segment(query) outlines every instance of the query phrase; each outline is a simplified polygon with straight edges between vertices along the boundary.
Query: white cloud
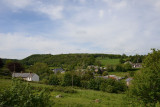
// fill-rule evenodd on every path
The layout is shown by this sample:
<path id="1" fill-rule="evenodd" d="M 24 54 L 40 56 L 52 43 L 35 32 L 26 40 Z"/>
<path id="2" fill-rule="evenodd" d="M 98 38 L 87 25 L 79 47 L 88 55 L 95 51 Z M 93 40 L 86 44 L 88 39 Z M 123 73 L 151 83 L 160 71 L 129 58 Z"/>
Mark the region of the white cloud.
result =
<path id="1" fill-rule="evenodd" d="M 8 6 L 13 12 L 22 11 L 24 10 L 22 9 L 25 9 L 31 11 L 31 12 L 35 12 L 45 15 L 50 18 L 54 20 L 56 19 L 60 19 L 64 16 L 63 15 L 62 13 L 64 8 L 63 5 L 57 5 L 50 3 L 52 4 L 48 4 L 44 2 L 37 0 L 3 0 L 4 5 Z"/>
<path id="2" fill-rule="evenodd" d="M 127 4 L 126 0 L 117 1 L 111 0 L 101 0 L 106 3 L 107 3 L 109 7 L 113 8 L 118 10 L 121 9 L 125 8 L 127 5 Z"/>
<path id="3" fill-rule="evenodd" d="M 155 4 L 156 9 L 160 12 L 160 1 L 158 0 Z"/>
<path id="4" fill-rule="evenodd" d="M 59 6 L 47 5 L 42 5 L 36 9 L 36 11 L 42 13 L 42 14 L 46 14 L 48 16 L 52 19 L 54 20 L 55 19 L 60 19 L 64 16 L 62 15 L 63 7 L 64 6 Z"/>
<path id="5" fill-rule="evenodd" d="M 32 4 L 33 1 L 31 0 L 4 0 L 2 1 L 6 4 L 11 8 L 16 8 L 21 9 L 26 7 Z"/>
<path id="6" fill-rule="evenodd" d="M 49 25 L 50 28 L 45 27 L 38 23 L 36 27 L 39 25 L 39 30 L 43 29 L 48 29 L 47 32 L 43 32 L 44 36 L 25 36 L 28 34 L 6 33 L 1 33 L 0 36 L 0 56 L 16 58 L 22 58 L 27 56 L 33 53 L 50 53 L 54 54 L 67 53 L 95 52 L 100 53 L 114 53 L 118 54 L 125 53 L 131 54 L 140 53 L 138 54 L 144 53 L 150 50 L 150 48 L 159 48 L 160 33 L 159 29 L 160 17 L 157 10 L 160 9 L 160 4 L 159 0 L 147 0 L 146 2 L 137 0 L 133 1 L 121 0 L 101 0 L 104 2 L 99 2 L 99 0 L 94 0 L 98 4 L 91 3 L 91 1 L 85 0 L 75 0 L 68 2 L 54 4 L 50 3 L 43 2 L 43 0 L 35 2 L 37 0 L 28 0 L 31 2 L 24 2 L 25 0 L 22 2 L 10 3 L 11 7 L 16 7 L 14 8 L 20 9 L 24 8 L 31 12 L 35 12 L 35 13 L 40 15 L 39 18 L 43 15 L 53 20 L 43 20 L 49 23 L 56 23 L 53 27 Z M 62 39 L 55 39 L 58 35 Z M 28 26 L 32 29 L 33 26 Z M 25 8 L 29 6 L 31 8 Z M 55 20 L 59 18 L 61 20 Z M 37 31 L 40 35 L 42 34 Z M 82 3 L 86 5 L 82 5 Z M 12 1 L 8 0 L 6 1 Z M 55 25 L 58 24 L 58 26 Z"/>
<path id="7" fill-rule="evenodd" d="M 10 33 L 4 34 L 6 33 L 0 33 L 0 38 L 1 36 L 0 43 L 0 57 L 7 58 L 16 58 L 21 59 L 26 57 L 32 54 L 49 54 L 49 53 L 53 54 L 70 53 L 74 53 L 81 52 L 79 53 L 88 52 L 93 52 L 89 50 L 84 48 L 78 47 L 76 47 L 72 45 L 70 45 L 64 41 L 49 39 L 48 37 L 48 39 L 41 36 L 27 36 L 27 34 L 17 33 Z"/>
<path id="8" fill-rule="evenodd" d="M 79 1 L 83 4 L 86 3 L 86 0 L 81 0 Z"/>
<path id="9" fill-rule="evenodd" d="M 104 14 L 104 11 L 103 10 L 99 10 L 99 17 L 102 18 L 103 18 Z"/>

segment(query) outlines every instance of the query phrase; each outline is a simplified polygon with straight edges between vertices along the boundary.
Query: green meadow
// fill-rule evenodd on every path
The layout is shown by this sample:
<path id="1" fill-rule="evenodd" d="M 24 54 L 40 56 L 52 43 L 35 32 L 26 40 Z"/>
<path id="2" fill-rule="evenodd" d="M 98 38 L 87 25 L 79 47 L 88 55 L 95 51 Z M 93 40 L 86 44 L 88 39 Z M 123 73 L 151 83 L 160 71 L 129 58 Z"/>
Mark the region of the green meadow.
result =
<path id="1" fill-rule="evenodd" d="M 36 83 L 29 82 L 30 85 L 34 87 L 35 90 L 37 90 L 41 88 L 46 88 L 50 89 L 50 91 L 51 99 L 50 99 L 53 103 L 53 107 L 126 107 L 128 106 L 128 102 L 126 102 L 125 97 L 127 95 L 123 94 L 116 94 L 99 91 L 90 90 L 77 88 L 77 87 L 72 88 L 70 87 L 60 87 L 47 85 Z M 0 85 L 1 89 L 0 91 L 2 91 L 6 89 L 11 86 L 12 82 L 12 80 L 10 79 L 2 79 L 1 77 L 0 81 Z M 57 95 L 61 95 L 63 97 L 57 98 L 56 98 Z M 63 90 L 69 89 L 67 90 L 69 91 L 64 92 L 61 90 L 65 89 Z M 69 90 L 74 90 L 75 92 L 70 91 Z M 97 100 L 99 101 L 94 101 Z"/>
<path id="2" fill-rule="evenodd" d="M 100 63 L 104 66 L 109 65 L 115 65 L 119 64 L 119 58 L 115 59 L 107 58 L 103 58 L 99 57 L 95 60 L 102 62 Z"/>

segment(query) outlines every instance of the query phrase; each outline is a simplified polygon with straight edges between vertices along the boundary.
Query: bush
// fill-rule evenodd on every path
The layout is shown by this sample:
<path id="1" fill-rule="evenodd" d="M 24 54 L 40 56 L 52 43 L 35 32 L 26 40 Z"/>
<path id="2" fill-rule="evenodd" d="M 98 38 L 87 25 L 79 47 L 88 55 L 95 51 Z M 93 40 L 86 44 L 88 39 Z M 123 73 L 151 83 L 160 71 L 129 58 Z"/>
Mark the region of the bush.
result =
<path id="1" fill-rule="evenodd" d="M 119 81 L 112 79 L 108 79 L 106 80 L 105 80 L 101 83 L 100 88 L 101 91 L 112 93 L 117 93 L 124 92 L 126 89 L 126 85 L 120 81 Z"/>
<path id="2" fill-rule="evenodd" d="M 31 86 L 27 83 L 25 83 L 19 80 L 13 80 L 13 83 L 11 87 L 0 94 L 0 106 L 8 106 L 25 107 L 46 107 L 50 106 L 50 99 L 49 101 L 50 97 L 49 94 L 44 90 L 42 90 L 39 94 L 35 94 L 31 88 Z"/>
<path id="3" fill-rule="evenodd" d="M 127 70 L 132 70 L 132 65 L 130 63 L 126 63 L 125 65 L 124 63 L 124 68 Z"/>
<path id="4" fill-rule="evenodd" d="M 66 72 L 63 78 L 62 86 L 72 86 L 72 76 L 73 78 L 73 86 L 80 86 L 80 77 L 76 75 L 69 72 L 67 74 Z"/>
<path id="5" fill-rule="evenodd" d="M 102 75 L 103 76 L 109 75 L 108 74 L 108 72 L 106 71 L 104 71 Z"/>
<path id="6" fill-rule="evenodd" d="M 100 78 L 94 78 L 96 79 L 91 79 L 89 82 L 88 86 L 90 89 L 99 90 L 100 88 L 100 86 L 104 79 Z"/>
<path id="7" fill-rule="evenodd" d="M 55 75 L 51 75 L 49 78 L 49 85 L 59 85 L 59 80 L 57 76 Z"/>
<path id="8" fill-rule="evenodd" d="M 116 66 L 115 71 L 120 72 L 127 72 L 127 71 L 123 66 L 119 64 L 119 65 Z"/>
<path id="9" fill-rule="evenodd" d="M 81 87 L 86 88 L 86 90 L 89 86 L 88 87 L 89 83 L 90 82 L 83 80 L 81 82 Z"/>
<path id="10" fill-rule="evenodd" d="M 107 68 L 107 72 L 113 72 L 114 71 L 114 67 L 112 65 L 108 65 L 106 66 Z"/>

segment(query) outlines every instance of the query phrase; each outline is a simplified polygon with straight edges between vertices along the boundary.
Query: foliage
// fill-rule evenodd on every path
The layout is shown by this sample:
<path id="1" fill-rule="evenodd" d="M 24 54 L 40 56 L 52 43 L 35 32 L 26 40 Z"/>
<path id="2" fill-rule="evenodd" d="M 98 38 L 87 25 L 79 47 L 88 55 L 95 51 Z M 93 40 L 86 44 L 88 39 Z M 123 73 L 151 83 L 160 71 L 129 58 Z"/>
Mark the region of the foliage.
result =
<path id="1" fill-rule="evenodd" d="M 41 91 L 42 90 L 45 88 L 49 89 L 51 98 L 50 99 L 54 104 L 51 106 L 56 107 L 107 107 L 105 106 L 110 107 L 130 107 L 128 100 L 127 102 L 128 96 L 127 98 L 123 98 L 125 97 L 125 93 L 122 94 L 118 93 L 111 93 L 105 92 L 86 89 L 73 89 L 72 87 L 68 87 L 56 86 L 42 84 L 29 82 L 32 87 L 32 90 L 37 90 Z M 7 79 L 1 79 L 0 77 L 0 87 L 5 89 L 11 84 L 11 80 Z M 60 94 L 64 97 L 62 98 L 55 98 L 56 95 L 59 95 Z M 94 102 L 95 99 L 100 99 L 101 102 L 99 103 Z M 138 105 L 134 107 L 139 107 L 139 105 Z M 37 107 L 36 105 L 35 107 Z"/>
<path id="2" fill-rule="evenodd" d="M 81 87 L 85 88 L 85 89 L 89 88 L 89 81 L 83 80 L 81 80 Z"/>
<path id="3" fill-rule="evenodd" d="M 124 70 L 125 68 L 128 72 L 128 70 L 132 70 L 132 65 L 130 63 L 126 63 L 125 65 L 124 63 Z"/>
<path id="4" fill-rule="evenodd" d="M 106 71 L 104 71 L 102 75 L 103 76 L 109 75 L 108 74 L 108 72 Z"/>
<path id="5" fill-rule="evenodd" d="M 129 71 L 129 76 L 132 77 L 135 75 L 135 71 Z"/>
<path id="6" fill-rule="evenodd" d="M 21 81 L 16 81 L 14 80 L 12 85 L 11 87 L 0 94 L 0 106 L 6 106 L 23 107 L 36 107 L 34 106 L 43 107 L 45 106 L 46 107 L 50 106 L 50 99 L 49 101 L 50 97 L 49 94 L 44 91 L 44 90 L 39 93 L 40 94 L 35 94 L 32 90 L 30 85 L 26 83 L 24 83 Z"/>
<path id="7" fill-rule="evenodd" d="M 115 93 L 124 92 L 126 90 L 126 86 L 123 82 L 119 81 L 109 78 L 109 79 L 103 81 L 100 86 L 100 90 L 111 93 Z"/>
<path id="8" fill-rule="evenodd" d="M 118 64 L 120 65 L 116 65 L 115 71 L 120 72 L 127 72 L 127 70 L 122 66 L 124 65 Z"/>
<path id="9" fill-rule="evenodd" d="M 54 72 L 51 72 L 47 64 L 43 63 L 40 63 L 38 62 L 36 63 L 28 69 L 30 70 L 30 71 L 35 73 L 39 75 L 41 81 L 42 80 L 45 82 L 45 80 L 50 80 L 49 79 L 49 75 L 53 73 Z M 43 79 L 44 79 L 44 80 L 43 80 Z"/>
<path id="10" fill-rule="evenodd" d="M 86 54 L 63 54 L 59 55 L 43 54 L 45 55 L 41 54 L 43 55 L 38 54 L 32 55 L 20 61 L 23 63 L 27 65 L 32 65 L 37 62 L 45 63 L 49 65 L 50 66 L 56 67 L 60 67 L 64 68 L 69 71 L 74 69 L 74 68 L 78 66 L 82 66 L 87 67 L 89 65 L 93 65 L 95 62 L 95 57 L 91 54 L 92 55 Z"/>
<path id="11" fill-rule="evenodd" d="M 121 57 L 119 61 L 120 63 L 121 64 L 122 64 L 126 61 Z"/>
<path id="12" fill-rule="evenodd" d="M 58 75 L 52 75 L 54 74 L 50 75 L 49 80 L 49 85 L 59 85 L 59 80 L 57 76 Z"/>
<path id="13" fill-rule="evenodd" d="M 129 56 L 127 59 L 127 61 L 130 61 L 134 63 L 142 63 L 142 62 L 145 58 L 147 56 L 143 55 L 139 55 L 137 54 L 133 56 Z"/>
<path id="14" fill-rule="evenodd" d="M 95 70 L 91 71 L 88 71 L 84 72 L 79 76 L 81 76 L 81 80 L 85 80 L 89 81 L 89 80 L 94 78 L 94 72 L 93 74 L 94 71 Z"/>
<path id="15" fill-rule="evenodd" d="M 107 68 L 107 72 L 113 72 L 114 70 L 113 66 L 111 65 L 107 65 L 106 68 Z"/>
<path id="16" fill-rule="evenodd" d="M 140 103 L 146 106 L 154 106 L 158 103 L 160 102 L 160 78 L 160 50 L 157 50 L 153 49 L 153 52 L 148 54 L 148 55 L 144 61 L 143 66 L 144 64 L 144 68 L 139 72 L 135 74 L 134 79 L 131 86 L 130 86 L 129 90 L 128 95 L 134 99 Z"/>
<path id="17" fill-rule="evenodd" d="M 80 77 L 76 75 L 72 72 L 68 72 L 64 74 L 63 81 L 61 85 L 64 86 L 72 86 L 72 82 L 73 84 L 73 86 L 80 86 Z M 73 81 L 72 80 L 73 78 Z"/>
<path id="18" fill-rule="evenodd" d="M 88 84 L 89 89 L 99 90 L 100 88 L 100 86 L 103 80 L 102 78 L 94 78 L 96 79 L 91 79 L 89 82 L 89 86 Z"/>
<path id="19" fill-rule="evenodd" d="M 115 93 L 124 92 L 126 89 L 126 85 L 124 83 L 110 78 L 108 79 L 98 78 L 98 77 L 94 79 L 91 79 L 88 84 L 88 88 L 90 89 L 99 90 L 111 93 Z"/>
<path id="20" fill-rule="evenodd" d="M 0 68 L 2 68 L 4 64 L 1 58 L 0 59 Z"/>
<path id="21" fill-rule="evenodd" d="M 22 64 L 18 62 L 9 62 L 11 63 L 7 63 L 6 67 L 7 65 L 7 67 L 10 71 L 11 72 L 15 72 L 13 71 L 18 72 L 20 72 L 25 70 Z"/>

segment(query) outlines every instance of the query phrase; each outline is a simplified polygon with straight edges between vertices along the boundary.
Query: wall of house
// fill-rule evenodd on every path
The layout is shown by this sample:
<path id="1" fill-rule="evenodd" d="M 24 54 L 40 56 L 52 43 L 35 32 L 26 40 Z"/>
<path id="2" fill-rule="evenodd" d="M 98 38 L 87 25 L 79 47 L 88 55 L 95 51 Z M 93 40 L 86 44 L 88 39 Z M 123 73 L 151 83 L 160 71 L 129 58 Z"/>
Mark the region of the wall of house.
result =
<path id="1" fill-rule="evenodd" d="M 33 74 L 35 75 L 30 79 L 33 81 L 39 81 L 39 76 L 37 74 Z"/>
<path id="2" fill-rule="evenodd" d="M 29 77 L 27 77 L 26 79 L 27 81 L 31 81 L 33 80 Z"/>

